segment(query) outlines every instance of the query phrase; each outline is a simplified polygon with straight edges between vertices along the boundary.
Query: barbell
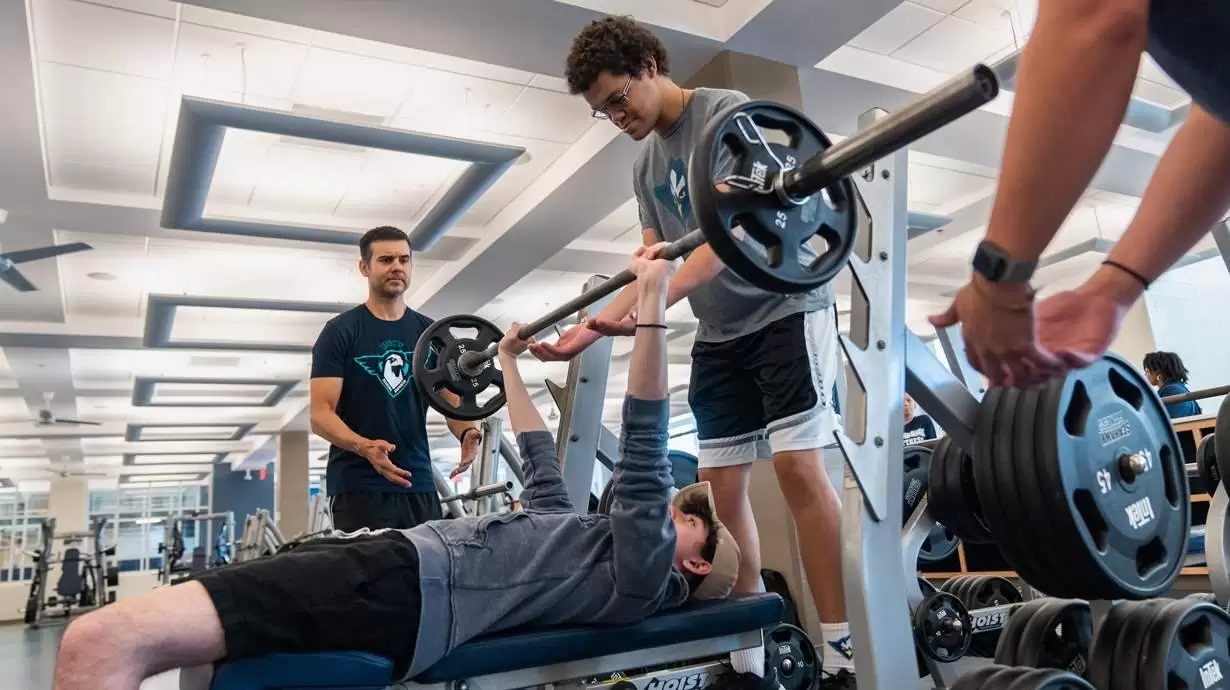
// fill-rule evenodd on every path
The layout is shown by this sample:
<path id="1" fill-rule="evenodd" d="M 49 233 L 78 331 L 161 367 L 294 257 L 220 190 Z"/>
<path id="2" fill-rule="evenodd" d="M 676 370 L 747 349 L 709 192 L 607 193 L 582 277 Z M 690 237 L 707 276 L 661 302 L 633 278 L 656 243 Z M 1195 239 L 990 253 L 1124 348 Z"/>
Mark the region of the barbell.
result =
<path id="1" fill-rule="evenodd" d="M 861 202 L 851 175 L 986 104 L 998 95 L 998 80 L 992 68 L 979 64 L 856 134 L 834 145 L 814 122 L 794 108 L 773 101 L 755 100 L 737 104 L 718 113 L 705 127 L 688 165 L 688 190 L 699 227 L 661 249 L 659 257 L 673 261 L 708 243 L 725 266 L 753 285 L 775 293 L 803 293 L 829 283 L 844 267 L 856 244 Z M 437 320 L 421 334 L 412 359 L 413 377 L 428 404 L 450 418 L 471 421 L 487 417 L 504 405 L 502 375 L 492 366 L 502 334 L 492 323 L 474 315 L 456 315 Z M 634 274 L 626 269 L 519 329 L 518 337 L 528 339 L 636 280 Z M 456 337 L 452 329 L 475 329 L 474 337 Z M 479 397 L 492 385 L 500 392 L 479 403 Z M 787 141 L 770 140 L 765 130 L 781 132 Z M 440 394 L 447 389 L 460 399 L 456 404 Z M 823 241 L 822 252 L 812 246 L 813 237 Z"/>

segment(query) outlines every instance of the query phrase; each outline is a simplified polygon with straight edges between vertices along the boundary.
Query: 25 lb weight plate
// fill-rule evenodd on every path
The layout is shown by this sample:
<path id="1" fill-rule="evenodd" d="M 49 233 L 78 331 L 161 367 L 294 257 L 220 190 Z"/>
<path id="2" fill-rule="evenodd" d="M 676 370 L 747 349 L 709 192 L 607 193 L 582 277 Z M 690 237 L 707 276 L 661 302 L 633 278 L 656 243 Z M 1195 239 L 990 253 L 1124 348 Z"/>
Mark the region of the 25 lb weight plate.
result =
<path id="1" fill-rule="evenodd" d="M 506 398 L 503 387 L 503 377 L 492 361 L 483 362 L 475 376 L 465 375 L 457 361 L 463 353 L 483 350 L 502 339 L 503 333 L 491 322 L 473 315 L 454 315 L 437 320 L 423 331 L 411 356 L 414 382 L 428 404 L 448 418 L 464 421 L 476 421 L 488 417 L 503 406 Z M 398 368 L 402 366 L 401 353 L 386 353 L 377 361 L 373 361 L 369 369 L 386 387 L 398 385 L 405 372 Z M 443 395 L 445 390 L 460 398 L 456 405 Z"/>
<path id="2" fill-rule="evenodd" d="M 844 267 L 856 243 L 860 202 L 854 184 L 847 178 L 840 179 L 818 194 L 801 199 L 790 198 L 775 183 L 782 173 L 798 166 L 832 146 L 826 135 L 803 114 L 787 106 L 769 101 L 749 101 L 732 106 L 713 117 L 705 128 L 688 167 L 689 192 L 697 220 L 710 246 L 727 267 L 754 285 L 775 293 L 796 293 L 811 290 L 831 281 Z M 765 130 L 778 131 L 787 137 L 788 144 L 770 143 Z"/>
<path id="3" fill-rule="evenodd" d="M 1035 668 L 1056 668 L 1084 676 L 1088 668 L 1088 660 L 1093 641 L 1093 629 L 1091 608 L 1087 601 L 1053 599 L 1033 614 L 1023 631 L 1018 642 L 1014 663 Z"/>

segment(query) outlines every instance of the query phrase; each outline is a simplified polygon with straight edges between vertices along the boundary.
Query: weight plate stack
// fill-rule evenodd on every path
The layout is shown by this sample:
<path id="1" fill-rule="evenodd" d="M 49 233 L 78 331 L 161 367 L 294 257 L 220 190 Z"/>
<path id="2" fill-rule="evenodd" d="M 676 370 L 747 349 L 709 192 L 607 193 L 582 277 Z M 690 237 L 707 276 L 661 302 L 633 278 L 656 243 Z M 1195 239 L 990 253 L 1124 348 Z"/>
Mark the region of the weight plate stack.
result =
<path id="1" fill-rule="evenodd" d="M 975 482 L 989 525 L 1005 558 L 1029 584 L 1064 598 L 1143 599 L 1160 595 L 1170 588 L 1182 568 L 1190 523 L 1189 489 L 1177 438 L 1156 392 L 1130 364 L 1115 355 L 1106 358 L 1037 389 L 1002 388 L 988 391 L 978 414 L 975 445 Z"/>
<path id="2" fill-rule="evenodd" d="M 778 681 L 783 690 L 811 690 L 817 682 L 820 667 L 815 648 L 805 632 L 799 628 L 788 624 L 780 624 L 766 635 L 765 645 L 768 662 L 777 671 Z"/>
<path id="3" fill-rule="evenodd" d="M 1007 623 L 1007 619 L 985 619 L 979 614 L 980 610 L 1022 603 L 1024 598 L 1020 590 L 1008 579 L 996 576 L 986 576 L 977 578 L 964 592 L 962 600 L 969 611 L 974 624 L 974 633 L 970 649 L 970 655 L 989 658 L 994 657 L 998 641 Z"/>
<path id="4" fill-rule="evenodd" d="M 1216 433 L 1204 435 L 1197 447 L 1196 456 L 1196 461 L 1198 473 L 1206 493 L 1212 495 L 1221 484 L 1221 476 L 1216 449 Z"/>
<path id="5" fill-rule="evenodd" d="M 920 444 L 905 447 L 903 454 L 903 463 L 906 473 L 911 470 L 920 469 L 925 472 L 929 471 L 930 463 L 933 453 L 933 448 Z"/>
<path id="6" fill-rule="evenodd" d="M 956 596 L 945 592 L 937 592 L 926 596 L 915 610 L 913 617 L 913 626 L 917 648 L 925 655 L 940 663 L 952 663 L 963 657 L 969 647 L 971 637 L 972 623 L 967 610 Z"/>
<path id="7" fill-rule="evenodd" d="M 996 650 L 995 662 L 1003 665 L 1059 669 L 1084 677 L 1088 671 L 1090 651 L 1093 644 L 1093 630 L 1091 609 L 1087 601 L 1046 598 L 1032 601 L 1019 608 L 1006 626 Z"/>
<path id="8" fill-rule="evenodd" d="M 968 543 L 991 543 L 993 539 L 984 516 L 973 478 L 974 469 L 972 460 L 964 451 L 951 442 L 951 437 L 946 436 L 939 440 L 932 454 L 928 475 L 928 505 L 932 515 L 938 523 L 945 525 L 954 536 Z"/>
<path id="9" fill-rule="evenodd" d="M 920 502 L 929 494 L 929 470 L 932 454 L 931 450 L 924 447 L 914 446 L 906 449 L 904 456 L 905 474 L 903 478 L 903 527 L 907 522 Z M 918 563 L 923 564 L 930 564 L 939 562 L 951 557 L 957 550 L 960 541 L 948 528 L 937 522 L 923 543 L 918 556 Z"/>

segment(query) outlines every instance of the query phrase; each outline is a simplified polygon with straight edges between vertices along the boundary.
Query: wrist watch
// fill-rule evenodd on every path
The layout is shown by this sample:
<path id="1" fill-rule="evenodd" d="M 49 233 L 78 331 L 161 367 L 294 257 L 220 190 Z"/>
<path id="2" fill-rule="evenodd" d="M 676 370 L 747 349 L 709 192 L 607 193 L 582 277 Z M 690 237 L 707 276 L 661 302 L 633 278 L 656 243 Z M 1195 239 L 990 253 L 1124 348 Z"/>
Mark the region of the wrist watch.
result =
<path id="1" fill-rule="evenodd" d="M 990 241 L 984 240 L 979 244 L 972 261 L 973 270 L 989 282 L 997 284 L 1004 283 L 1023 283 L 1029 281 L 1037 266 L 1037 260 L 1021 261 L 1012 259 L 1005 250 Z"/>

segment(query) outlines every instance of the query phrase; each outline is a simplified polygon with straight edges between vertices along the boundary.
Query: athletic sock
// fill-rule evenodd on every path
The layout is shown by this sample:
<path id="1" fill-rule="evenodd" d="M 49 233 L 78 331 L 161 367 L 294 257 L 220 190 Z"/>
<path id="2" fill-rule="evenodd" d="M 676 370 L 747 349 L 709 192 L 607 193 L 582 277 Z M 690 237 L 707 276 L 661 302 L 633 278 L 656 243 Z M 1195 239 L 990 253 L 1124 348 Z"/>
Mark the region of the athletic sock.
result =
<path id="1" fill-rule="evenodd" d="M 738 650 L 731 653 L 731 665 L 733 670 L 738 673 L 749 673 L 763 677 L 765 665 L 765 650 L 763 645 L 751 648 Z"/>
<path id="2" fill-rule="evenodd" d="M 827 672 L 834 673 L 843 670 L 853 673 L 855 669 L 848 623 L 821 623 L 823 642 L 822 669 Z"/>

